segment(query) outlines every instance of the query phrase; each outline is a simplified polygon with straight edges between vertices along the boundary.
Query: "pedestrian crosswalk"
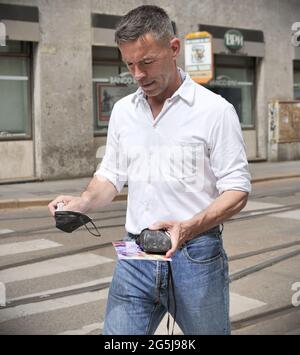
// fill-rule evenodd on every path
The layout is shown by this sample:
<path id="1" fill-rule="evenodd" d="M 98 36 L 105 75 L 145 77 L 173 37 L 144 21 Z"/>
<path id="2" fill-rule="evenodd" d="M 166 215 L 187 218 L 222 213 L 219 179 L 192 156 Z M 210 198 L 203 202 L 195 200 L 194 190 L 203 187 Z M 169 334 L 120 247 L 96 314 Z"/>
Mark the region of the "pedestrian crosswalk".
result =
<path id="1" fill-rule="evenodd" d="M 0 309 L 0 334 L 1 332 L 1 324 L 52 312 L 56 312 L 63 311 L 72 307 L 78 307 L 94 303 L 106 303 L 108 295 L 108 287 L 95 291 L 81 292 L 72 294 L 72 291 L 83 290 L 89 287 L 110 283 L 113 276 L 109 276 L 86 282 L 74 284 L 64 287 L 47 289 L 41 292 L 31 293 L 18 297 L 10 298 L 8 304 L 19 304 L 15 306 Z M 64 273 L 73 273 L 80 270 L 86 270 L 96 266 L 100 267 L 107 263 L 114 263 L 114 259 L 91 253 L 83 253 L 81 254 L 62 257 L 27 265 L 12 268 L 0 271 L 0 281 L 7 285 L 11 285 L 16 282 L 43 278 Z M 0 256 L 14 255 L 49 249 L 62 247 L 62 244 L 45 239 L 40 239 L 23 242 L 7 243 L 0 245 Z M 95 322 L 90 324 L 85 324 L 76 329 L 67 329 L 59 334 L 79 334 L 100 333 L 103 326 L 103 322 Z M 250 307 L 243 302 L 242 306 L 238 295 L 233 296 L 234 303 L 231 308 L 235 314 L 236 305 L 239 304 L 239 312 L 243 312 L 254 307 L 261 307 L 263 303 L 255 303 L 255 299 Z M 166 328 L 163 321 L 155 334 L 165 334 Z M 66 296 L 60 296 L 68 291 L 70 294 Z M 177 325 L 176 329 L 179 334 L 180 330 Z M 66 320 L 66 329 L 69 323 Z M 29 301 L 35 299 L 34 303 Z"/>
<path id="2" fill-rule="evenodd" d="M 73 255 L 58 257 L 47 260 L 10 268 L 0 271 L 0 282 L 7 287 L 8 307 L 0 308 L 0 334 L 7 324 L 12 324 L 18 334 L 26 334 L 27 330 L 23 328 L 17 329 L 19 320 L 35 318 L 41 315 L 58 314 L 72 308 L 79 309 L 91 306 L 104 309 L 108 295 L 108 285 L 111 281 L 115 261 L 114 257 L 103 256 L 93 252 L 86 252 Z M 0 257 L 14 257 L 42 251 L 46 253 L 54 249 L 58 250 L 64 247 L 63 243 L 44 238 L 15 242 L 5 242 L 0 240 Z M 65 323 L 58 328 L 56 332 L 51 329 L 52 333 L 65 335 L 80 334 L 100 334 L 103 327 L 103 319 L 100 319 L 100 310 L 93 318 L 79 319 L 70 326 L 67 318 L 63 319 Z M 234 317 L 253 310 L 265 307 L 266 303 L 261 300 L 251 298 L 235 293 L 230 293 L 230 316 Z M 281 205 L 250 202 L 244 211 L 250 211 L 277 207 Z M 42 288 L 37 286 L 37 291 L 26 289 L 26 282 L 39 282 L 46 280 L 43 284 L 49 286 Z M 10 293 L 15 285 L 19 286 L 20 282 L 26 292 L 16 297 L 10 297 Z M 63 273 L 66 281 L 65 286 L 61 286 L 61 279 L 56 288 L 52 278 L 61 276 Z M 155 334 L 166 334 L 166 317 Z M 282 213 L 282 215 L 290 213 L 287 218 L 299 217 L 299 211 L 291 211 Z M 41 333 L 47 334 L 48 330 L 46 324 L 41 321 L 39 325 Z M 89 281 L 79 281 L 78 273 L 84 271 Z M 99 271 L 99 278 L 95 277 L 95 270 L 90 274 L 90 270 L 97 267 Z M 87 290 L 98 285 L 104 285 L 102 289 Z M 175 333 L 180 334 L 180 329 L 176 326 Z M 47 284 L 48 277 L 52 281 Z M 105 313 L 101 310 L 103 318 Z M 277 214 L 276 217 L 284 217 Z"/>
<path id="3" fill-rule="evenodd" d="M 39 292 L 31 293 L 12 298 L 8 294 L 5 304 L 1 304 L 2 310 L 0 307 L 0 335 L 1 329 L 5 329 L 6 322 L 14 322 L 16 329 L 18 326 L 18 321 L 45 314 L 49 314 L 55 312 L 63 312 L 72 307 L 78 307 L 95 303 L 105 303 L 108 295 L 108 289 L 107 285 L 111 282 L 112 276 L 100 277 L 91 281 L 78 283 L 74 283 L 69 284 L 69 280 L 76 280 L 76 276 L 79 271 L 86 271 L 87 275 L 92 268 L 97 267 L 101 269 L 105 264 L 111 263 L 112 267 L 115 259 L 89 252 L 55 258 L 30 264 L 30 259 L 27 265 L 5 269 L 0 271 L 0 280 L 2 285 L 10 289 L 19 282 L 30 282 L 31 284 L 36 281 L 38 286 L 39 280 L 47 280 L 48 277 L 57 277 L 64 274 L 68 286 L 55 288 L 51 288 L 51 283 L 49 288 Z M 12 257 L 42 251 L 46 253 L 52 249 L 62 247 L 65 245 L 46 239 L 35 239 L 33 240 L 0 244 L 0 257 L 7 256 Z M 102 322 L 86 327 L 82 327 L 76 332 L 82 334 L 88 333 L 95 330 L 97 324 L 100 332 L 102 328 Z M 106 286 L 98 291 L 84 291 L 98 285 L 102 285 Z M 27 334 L 26 329 L 20 329 L 20 334 Z M 69 322 L 66 320 L 66 330 Z M 47 328 L 41 333 L 47 333 Z"/>

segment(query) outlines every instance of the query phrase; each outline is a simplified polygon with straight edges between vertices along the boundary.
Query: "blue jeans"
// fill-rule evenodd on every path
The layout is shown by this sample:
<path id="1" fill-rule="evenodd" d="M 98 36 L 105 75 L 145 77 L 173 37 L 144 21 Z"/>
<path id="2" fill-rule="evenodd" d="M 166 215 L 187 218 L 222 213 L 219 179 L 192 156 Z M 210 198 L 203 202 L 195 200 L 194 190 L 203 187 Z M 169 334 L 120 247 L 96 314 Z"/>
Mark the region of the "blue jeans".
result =
<path id="1" fill-rule="evenodd" d="M 227 258 L 224 250 L 220 232 L 216 232 L 199 236 L 188 242 L 173 255 L 171 264 L 173 273 L 174 291 L 176 303 L 176 321 L 184 334 L 194 335 L 215 334 L 230 334 L 229 305 L 229 283 Z M 118 260 L 110 288 L 103 331 L 103 335 L 153 335 L 168 309 L 168 292 L 170 292 L 170 305 L 169 310 L 173 317 L 174 304 L 171 286 L 168 281 L 168 266 L 166 261 Z M 127 236 L 123 240 L 131 241 L 131 237 Z"/>

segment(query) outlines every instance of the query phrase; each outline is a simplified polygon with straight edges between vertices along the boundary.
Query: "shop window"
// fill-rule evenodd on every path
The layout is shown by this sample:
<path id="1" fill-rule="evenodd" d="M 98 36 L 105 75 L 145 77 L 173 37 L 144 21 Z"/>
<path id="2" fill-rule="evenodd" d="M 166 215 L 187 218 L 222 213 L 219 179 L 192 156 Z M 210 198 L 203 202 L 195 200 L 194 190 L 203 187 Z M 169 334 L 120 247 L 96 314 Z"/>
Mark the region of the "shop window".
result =
<path id="1" fill-rule="evenodd" d="M 110 115 L 115 102 L 124 97 L 136 91 L 137 86 L 134 82 L 132 77 L 129 73 L 127 68 L 122 61 L 120 53 L 117 48 L 103 47 L 93 47 L 93 91 L 94 113 L 94 131 L 96 135 L 106 134 L 108 126 Z"/>
<path id="2" fill-rule="evenodd" d="M 296 100 L 300 100 L 300 60 L 296 61 L 294 61 L 294 99 Z"/>
<path id="3" fill-rule="evenodd" d="M 31 48 L 30 44 L 23 42 L 11 41 L 7 41 L 6 46 L 0 47 L 0 108 L 0 139 L 5 140 L 30 138 L 31 134 L 31 93 L 30 66 Z"/>
<path id="4" fill-rule="evenodd" d="M 253 113 L 254 109 L 255 85 L 254 79 L 255 77 L 255 62 L 254 58 L 215 55 L 215 66 L 214 79 L 209 82 L 206 86 L 207 88 L 223 97 L 232 104 L 235 108 L 239 117 L 242 128 L 253 128 L 255 122 Z"/>

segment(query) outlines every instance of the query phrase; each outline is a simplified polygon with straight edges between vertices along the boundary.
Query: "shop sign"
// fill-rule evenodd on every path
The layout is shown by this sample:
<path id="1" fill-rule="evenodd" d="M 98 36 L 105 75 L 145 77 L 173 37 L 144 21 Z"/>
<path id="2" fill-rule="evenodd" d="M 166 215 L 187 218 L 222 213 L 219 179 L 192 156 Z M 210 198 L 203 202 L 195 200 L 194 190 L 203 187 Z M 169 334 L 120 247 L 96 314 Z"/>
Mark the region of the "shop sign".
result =
<path id="1" fill-rule="evenodd" d="M 229 76 L 221 75 L 222 76 L 218 76 L 215 80 L 211 80 L 209 84 L 209 86 L 228 87 L 236 87 L 253 86 L 253 83 L 251 82 L 235 80 L 230 78 Z"/>
<path id="2" fill-rule="evenodd" d="M 232 50 L 238 50 L 242 48 L 244 44 L 244 40 L 243 35 L 240 31 L 233 29 L 231 29 L 226 32 L 224 36 L 225 44 L 226 47 Z"/>
<path id="3" fill-rule="evenodd" d="M 214 73 L 212 43 L 212 35 L 205 31 L 200 32 L 196 32 L 190 33 L 185 36 L 185 71 L 188 72 L 191 78 L 198 83 L 203 84 L 208 83 L 213 77 Z"/>
<path id="4" fill-rule="evenodd" d="M 118 76 L 112 77 L 111 76 L 109 80 L 110 84 L 121 85 L 135 85 L 136 83 L 136 82 L 129 72 L 126 72 L 122 73 Z"/>

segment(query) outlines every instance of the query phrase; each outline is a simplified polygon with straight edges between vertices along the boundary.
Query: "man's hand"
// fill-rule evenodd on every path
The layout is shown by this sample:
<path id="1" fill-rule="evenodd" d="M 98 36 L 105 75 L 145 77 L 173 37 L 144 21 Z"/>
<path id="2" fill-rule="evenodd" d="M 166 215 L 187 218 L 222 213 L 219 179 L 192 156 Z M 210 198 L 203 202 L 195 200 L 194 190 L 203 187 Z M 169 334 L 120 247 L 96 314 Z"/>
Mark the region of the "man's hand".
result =
<path id="1" fill-rule="evenodd" d="M 242 191 L 228 190 L 222 194 L 204 210 L 195 215 L 191 219 L 179 222 L 180 221 L 167 221 L 157 222 L 148 228 L 154 230 L 165 229 L 170 233 L 172 244 L 172 248 L 166 253 L 166 257 L 170 257 L 181 245 L 190 240 L 199 234 L 204 232 L 224 222 L 244 208 L 247 202 L 248 193 Z"/>
<path id="2" fill-rule="evenodd" d="M 86 212 L 87 206 L 86 208 L 87 203 L 82 197 L 78 197 L 62 195 L 55 198 L 50 204 L 49 202 L 48 208 L 52 216 L 54 216 L 58 203 L 62 203 L 64 204 L 64 208 L 62 209 L 69 211 L 74 211 L 84 213 Z"/>
<path id="3" fill-rule="evenodd" d="M 52 201 L 48 206 L 50 213 L 54 216 L 57 205 L 60 201 L 64 203 L 64 210 L 66 210 L 84 213 L 95 211 L 100 207 L 108 205 L 114 198 L 118 192 L 113 184 L 109 180 L 104 177 L 100 176 L 94 176 L 86 189 L 81 195 L 80 197 L 68 196 L 63 195 L 59 196 Z"/>
<path id="4" fill-rule="evenodd" d="M 182 246 L 185 242 L 191 238 L 191 236 L 189 232 L 186 228 L 184 228 L 182 223 L 178 221 L 162 221 L 154 224 L 149 227 L 150 230 L 156 230 L 165 229 L 170 235 L 172 244 L 172 248 L 165 254 L 166 258 L 170 258 L 175 252 L 176 250 Z"/>

